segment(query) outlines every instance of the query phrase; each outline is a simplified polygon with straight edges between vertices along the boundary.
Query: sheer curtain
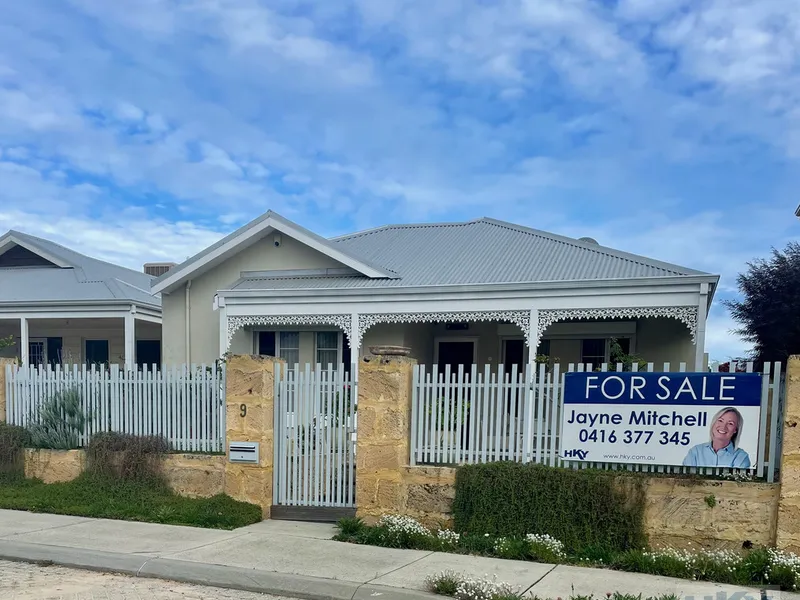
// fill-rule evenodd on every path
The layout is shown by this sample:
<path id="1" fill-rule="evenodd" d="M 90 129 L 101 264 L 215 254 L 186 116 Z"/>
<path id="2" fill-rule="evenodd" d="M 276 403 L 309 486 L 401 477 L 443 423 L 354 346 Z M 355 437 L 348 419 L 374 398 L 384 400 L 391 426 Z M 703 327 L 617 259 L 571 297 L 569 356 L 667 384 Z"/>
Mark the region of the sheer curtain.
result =
<path id="1" fill-rule="evenodd" d="M 334 368 L 338 368 L 339 361 L 338 352 L 338 340 L 339 334 L 336 332 L 318 332 L 317 335 L 316 354 L 317 352 L 316 360 L 323 368 L 327 368 L 330 363 Z"/>
<path id="2" fill-rule="evenodd" d="M 299 363 L 300 355 L 299 349 L 300 343 L 300 339 L 299 332 L 280 332 L 280 338 L 279 349 L 280 357 L 286 361 L 289 368 L 294 368 L 295 365 Z"/>

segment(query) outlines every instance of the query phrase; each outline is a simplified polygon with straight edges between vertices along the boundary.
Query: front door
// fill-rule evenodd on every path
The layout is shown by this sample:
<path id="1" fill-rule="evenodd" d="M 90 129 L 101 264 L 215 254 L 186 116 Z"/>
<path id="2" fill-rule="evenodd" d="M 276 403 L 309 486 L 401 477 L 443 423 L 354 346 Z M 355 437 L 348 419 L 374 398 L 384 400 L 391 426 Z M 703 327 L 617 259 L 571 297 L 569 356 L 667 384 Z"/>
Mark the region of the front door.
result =
<path id="1" fill-rule="evenodd" d="M 438 342 L 438 365 L 441 373 L 449 365 L 453 373 L 457 373 L 460 365 L 464 365 L 464 372 L 469 373 L 474 360 L 475 352 L 475 342 L 471 340 L 463 341 L 442 341 Z"/>

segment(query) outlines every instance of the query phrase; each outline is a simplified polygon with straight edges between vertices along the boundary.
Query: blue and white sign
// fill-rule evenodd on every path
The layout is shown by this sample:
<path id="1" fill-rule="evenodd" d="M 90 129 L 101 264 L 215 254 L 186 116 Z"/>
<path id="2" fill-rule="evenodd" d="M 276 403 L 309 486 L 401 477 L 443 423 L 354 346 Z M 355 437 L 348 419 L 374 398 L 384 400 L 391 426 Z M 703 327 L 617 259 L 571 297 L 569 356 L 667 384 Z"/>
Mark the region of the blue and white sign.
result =
<path id="1" fill-rule="evenodd" d="M 565 374 L 564 403 L 560 457 L 572 461 L 633 463 L 711 467 L 755 468 L 759 431 L 762 378 L 758 373 L 679 373 L 587 372 Z"/>

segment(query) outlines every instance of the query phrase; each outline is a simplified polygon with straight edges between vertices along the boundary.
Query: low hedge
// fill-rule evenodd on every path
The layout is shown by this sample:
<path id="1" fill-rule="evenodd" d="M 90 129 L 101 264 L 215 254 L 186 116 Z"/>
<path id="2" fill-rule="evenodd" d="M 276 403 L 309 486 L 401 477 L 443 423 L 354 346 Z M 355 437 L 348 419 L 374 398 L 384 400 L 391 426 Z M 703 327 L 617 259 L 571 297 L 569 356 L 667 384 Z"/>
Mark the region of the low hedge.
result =
<path id="1" fill-rule="evenodd" d="M 601 553 L 644 547 L 647 541 L 644 531 L 644 483 L 641 478 L 594 470 L 576 470 L 510 462 L 463 465 L 457 469 L 453 510 L 456 531 L 501 536 L 523 536 L 532 532 L 550 535 L 562 541 L 570 552 L 591 555 L 594 551 Z"/>

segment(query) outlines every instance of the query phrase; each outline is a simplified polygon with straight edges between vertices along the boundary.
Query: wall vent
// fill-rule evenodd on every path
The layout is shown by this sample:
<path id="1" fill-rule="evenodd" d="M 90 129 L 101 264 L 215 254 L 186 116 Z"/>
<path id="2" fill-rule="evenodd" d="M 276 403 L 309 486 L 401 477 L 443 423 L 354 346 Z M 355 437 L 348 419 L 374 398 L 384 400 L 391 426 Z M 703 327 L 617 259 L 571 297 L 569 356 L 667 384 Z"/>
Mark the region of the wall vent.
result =
<path id="1" fill-rule="evenodd" d="M 155 277 L 159 277 L 169 271 L 173 267 L 178 263 L 170 262 L 164 262 L 162 263 L 146 263 L 143 267 L 144 273 Z"/>

